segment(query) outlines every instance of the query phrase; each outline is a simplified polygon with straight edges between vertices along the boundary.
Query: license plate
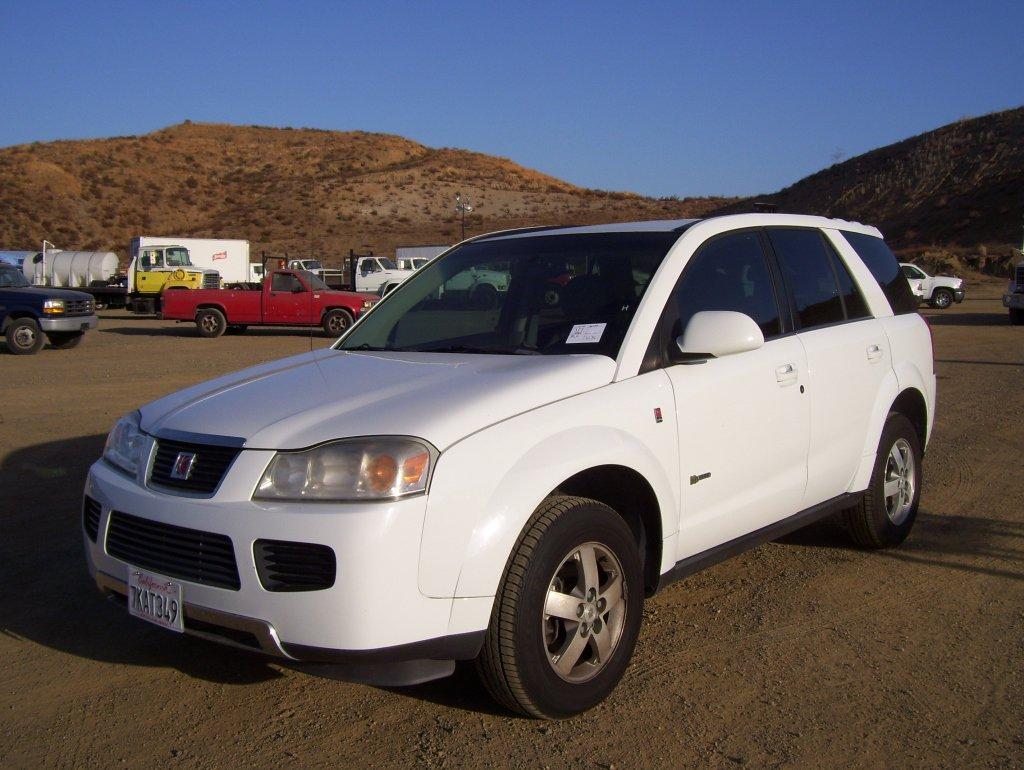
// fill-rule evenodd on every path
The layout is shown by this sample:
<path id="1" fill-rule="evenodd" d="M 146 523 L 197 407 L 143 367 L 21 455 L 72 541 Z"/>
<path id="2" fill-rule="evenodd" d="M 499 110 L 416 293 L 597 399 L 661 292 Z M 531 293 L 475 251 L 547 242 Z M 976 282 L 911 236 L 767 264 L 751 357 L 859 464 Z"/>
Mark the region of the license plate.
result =
<path id="1" fill-rule="evenodd" d="M 128 585 L 128 608 L 130 614 L 165 628 L 179 632 L 184 632 L 183 617 L 182 586 L 176 582 L 137 570 L 129 570 Z"/>

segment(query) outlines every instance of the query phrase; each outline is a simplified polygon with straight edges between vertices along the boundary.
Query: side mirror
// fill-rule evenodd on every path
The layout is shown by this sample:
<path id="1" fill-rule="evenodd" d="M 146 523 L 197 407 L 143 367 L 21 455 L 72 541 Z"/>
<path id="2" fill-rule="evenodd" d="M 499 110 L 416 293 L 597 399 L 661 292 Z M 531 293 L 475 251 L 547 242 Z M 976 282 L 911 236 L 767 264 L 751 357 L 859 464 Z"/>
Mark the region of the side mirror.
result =
<path id="1" fill-rule="evenodd" d="M 714 358 L 755 350 L 763 346 L 765 341 L 759 326 L 746 314 L 733 311 L 700 311 L 692 317 L 682 335 L 676 339 L 676 344 L 683 355 L 690 360 Z"/>

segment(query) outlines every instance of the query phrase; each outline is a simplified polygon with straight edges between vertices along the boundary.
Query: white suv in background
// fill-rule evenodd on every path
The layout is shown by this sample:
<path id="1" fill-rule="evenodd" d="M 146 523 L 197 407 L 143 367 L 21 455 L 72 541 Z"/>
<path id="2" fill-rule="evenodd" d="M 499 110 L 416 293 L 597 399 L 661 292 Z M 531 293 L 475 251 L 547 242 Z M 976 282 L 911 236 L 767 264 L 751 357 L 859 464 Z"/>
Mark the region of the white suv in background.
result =
<path id="1" fill-rule="evenodd" d="M 509 709 L 540 717 L 565 717 L 593 707 L 614 689 L 634 652 L 645 598 L 672 581 L 831 514 L 841 514 L 855 543 L 868 549 L 899 545 L 913 526 L 921 490 L 921 462 L 933 421 L 935 386 L 930 335 L 895 257 L 872 226 L 818 217 L 752 214 L 707 219 L 505 231 L 468 240 L 411 276 L 333 346 L 206 382 L 148 404 L 118 421 L 86 482 L 82 524 L 89 567 L 102 591 L 126 598 L 130 613 L 166 628 L 265 653 L 289 664 L 333 663 L 332 673 L 380 683 L 412 683 L 450 674 L 457 660 L 474 660 L 489 691 Z M 488 269 L 509 275 L 492 308 L 440 287 Z M 551 274 L 571 273 L 556 307 L 543 300 Z M 305 404 L 279 394 L 307 393 Z"/>
<path id="2" fill-rule="evenodd" d="M 913 295 L 922 301 L 929 303 L 934 308 L 945 309 L 956 303 L 962 302 L 965 297 L 965 290 L 963 284 L 963 279 L 950 276 L 933 276 L 928 274 L 918 266 L 908 263 L 899 264 L 910 285 Z"/>

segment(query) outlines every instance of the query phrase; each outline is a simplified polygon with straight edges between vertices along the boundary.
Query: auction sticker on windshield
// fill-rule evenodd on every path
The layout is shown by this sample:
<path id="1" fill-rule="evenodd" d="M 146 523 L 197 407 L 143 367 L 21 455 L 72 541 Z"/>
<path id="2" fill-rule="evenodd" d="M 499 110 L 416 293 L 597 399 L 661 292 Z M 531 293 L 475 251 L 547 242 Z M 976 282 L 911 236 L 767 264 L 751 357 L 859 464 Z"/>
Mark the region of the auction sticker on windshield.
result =
<path id="1" fill-rule="evenodd" d="M 600 341 L 607 324 L 605 323 L 596 323 L 594 324 L 577 324 L 573 326 L 566 340 L 566 344 L 595 343 Z"/>
<path id="2" fill-rule="evenodd" d="M 180 583 L 136 570 L 129 570 L 128 587 L 128 606 L 130 614 L 166 628 L 179 632 L 184 632 L 183 616 L 182 587 Z"/>

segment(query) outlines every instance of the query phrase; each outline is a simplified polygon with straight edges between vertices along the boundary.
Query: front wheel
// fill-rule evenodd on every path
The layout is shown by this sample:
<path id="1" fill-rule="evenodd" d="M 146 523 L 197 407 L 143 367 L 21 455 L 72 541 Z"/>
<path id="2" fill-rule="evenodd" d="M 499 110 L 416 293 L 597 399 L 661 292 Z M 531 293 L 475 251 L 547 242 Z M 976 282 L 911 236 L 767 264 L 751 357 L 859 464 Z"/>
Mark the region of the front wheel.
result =
<path id="1" fill-rule="evenodd" d="M 341 309 L 330 310 L 324 317 L 322 323 L 325 334 L 334 337 L 338 337 L 347 330 L 353 321 L 352 315 L 348 311 Z"/>
<path id="2" fill-rule="evenodd" d="M 199 311 L 196 316 L 196 325 L 199 336 L 206 338 L 215 338 L 221 336 L 225 331 L 227 327 L 226 319 L 222 312 L 214 308 L 207 308 Z"/>
<path id="3" fill-rule="evenodd" d="M 16 355 L 28 355 L 36 353 L 44 345 L 44 337 L 37 322 L 31 318 L 19 318 L 10 323 L 5 332 L 6 341 L 10 352 Z"/>
<path id="4" fill-rule="evenodd" d="M 954 298 L 952 292 L 947 289 L 937 289 L 934 293 L 930 303 L 934 308 L 941 309 L 945 309 L 949 307 L 953 304 Z"/>
<path id="5" fill-rule="evenodd" d="M 588 710 L 605 699 L 618 684 L 632 656 L 641 623 L 643 592 L 638 543 L 622 518 L 612 509 L 596 501 L 577 497 L 552 497 L 537 509 L 508 561 L 481 652 L 476 663 L 481 680 L 495 699 L 510 710 L 541 718 L 563 718 Z"/>
<path id="6" fill-rule="evenodd" d="M 53 348 L 63 350 L 75 348 L 84 340 L 84 332 L 52 332 L 47 335 L 50 344 Z"/>
<path id="7" fill-rule="evenodd" d="M 868 486 L 858 504 L 846 512 L 846 523 L 853 539 L 860 547 L 877 549 L 896 546 L 903 542 L 909 534 L 917 515 L 922 485 L 921 448 L 917 432 L 907 417 L 898 413 L 890 413 L 882 432 L 874 467 Z"/>

